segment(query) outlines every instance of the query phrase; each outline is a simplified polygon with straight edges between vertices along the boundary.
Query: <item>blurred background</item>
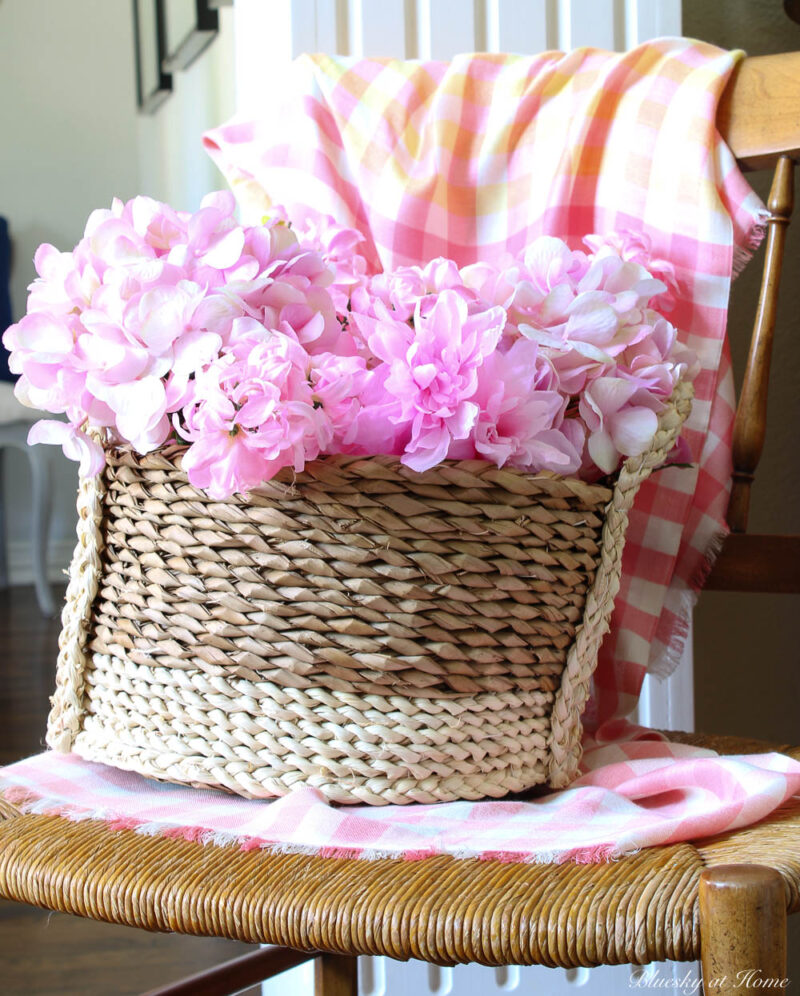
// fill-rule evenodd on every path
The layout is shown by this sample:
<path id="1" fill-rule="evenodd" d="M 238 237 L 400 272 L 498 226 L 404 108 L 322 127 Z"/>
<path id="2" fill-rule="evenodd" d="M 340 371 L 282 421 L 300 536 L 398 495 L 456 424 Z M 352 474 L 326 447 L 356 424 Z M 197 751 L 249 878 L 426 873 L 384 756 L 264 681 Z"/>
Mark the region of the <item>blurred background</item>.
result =
<path id="1" fill-rule="evenodd" d="M 256 111 L 288 60 L 303 50 L 441 58 L 469 49 L 532 51 L 589 44 L 618 50 L 659 34 L 682 34 L 757 55 L 800 49 L 800 26 L 789 16 L 794 5 L 776 0 L 536 0 L 225 0 L 138 0 L 0 0 L 0 215 L 6 219 L 12 248 L 9 287 L 13 319 L 23 315 L 35 248 L 44 241 L 68 250 L 80 239 L 87 216 L 95 208 L 142 193 L 194 211 L 205 193 L 225 184 L 199 143 L 202 132 L 242 110 Z M 707 593 L 695 614 L 694 655 L 670 687 L 652 683 L 647 717 L 661 725 L 694 723 L 698 729 L 798 743 L 800 597 Z M 0 635 L 8 646 L 15 621 L 28 620 L 13 639 L 20 656 L 35 643 L 41 660 L 34 681 L 18 681 L 7 667 L 0 670 L 0 699 L 14 702 L 17 719 L 0 726 L 0 761 L 37 749 L 42 735 L 54 660 L 57 625 L 44 625 L 31 599 L 32 568 L 30 483 L 25 455 L 10 449 L 3 454 L 2 495 L 10 593 L 0 607 Z M 789 231 L 771 384 L 769 430 L 753 496 L 751 527 L 754 532 L 800 532 L 800 389 L 800 217 Z M 74 545 L 76 466 L 50 449 L 52 515 L 46 565 L 50 580 L 60 585 Z M 110 941 L 90 924 L 64 926 L 65 946 L 118 945 L 124 975 L 108 989 L 75 988 L 74 992 L 138 992 L 144 987 L 138 974 L 147 958 L 170 976 L 171 953 L 154 956 L 159 939 Z M 0 953 L 22 965 L 6 993 L 72 993 L 61 972 L 57 984 L 36 956 L 11 945 L 12 908 L 3 903 L 0 907 Z M 730 335 L 738 379 L 744 365 L 760 270 L 755 261 L 735 283 L 730 312 Z M 198 955 L 204 942 L 187 940 L 186 964 L 223 957 L 216 947 Z M 793 967 L 800 978 L 800 918 L 794 918 Z M 55 927 L 46 936 L 43 919 L 35 922 L 36 944 L 54 943 Z M 770 176 L 748 177 L 765 200 Z M 460 983 L 459 994 L 470 991 L 476 977 Z M 605 991 L 596 975 L 591 992 Z M 161 50 L 155 40 L 159 9 Z M 581 980 L 563 980 L 568 989 Z"/>
<path id="2" fill-rule="evenodd" d="M 200 146 L 200 133 L 235 113 L 233 8 L 228 5 L 215 12 L 219 28 L 190 66 L 170 73 L 172 89 L 157 109 L 145 114 L 137 107 L 137 50 L 133 5 L 127 0 L 1 0 L 0 5 L 0 78 L 4 87 L 0 109 L 0 215 L 7 219 L 12 248 L 10 292 L 14 320 L 24 315 L 27 287 L 34 277 L 33 256 L 39 244 L 47 241 L 62 250 L 71 249 L 82 235 L 87 216 L 95 207 L 109 207 L 114 196 L 126 200 L 142 192 L 182 209 L 195 210 L 206 192 L 226 185 Z M 25 456 L 11 450 L 6 456 L 4 483 L 8 564 L 12 585 L 31 582 L 29 484 Z M 53 510 L 48 561 L 51 580 L 62 580 L 74 543 L 76 468 L 52 450 Z M 175 47 L 189 32 L 196 1 L 169 0 L 164 12 L 171 12 Z M 144 36 L 151 23 L 141 16 L 140 55 L 145 86 L 151 87 L 157 53 Z"/>

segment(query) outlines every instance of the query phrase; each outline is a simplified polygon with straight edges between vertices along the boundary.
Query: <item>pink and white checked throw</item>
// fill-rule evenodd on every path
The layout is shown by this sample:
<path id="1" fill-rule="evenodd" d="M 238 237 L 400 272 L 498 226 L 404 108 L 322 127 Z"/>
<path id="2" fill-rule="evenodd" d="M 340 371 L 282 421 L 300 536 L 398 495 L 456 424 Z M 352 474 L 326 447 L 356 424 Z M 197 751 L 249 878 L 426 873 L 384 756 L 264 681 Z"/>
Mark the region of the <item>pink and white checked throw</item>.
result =
<path id="1" fill-rule="evenodd" d="M 258 219 L 273 202 L 329 213 L 367 235 L 372 264 L 390 267 L 448 255 L 463 264 L 507 250 L 517 252 L 539 233 L 559 236 L 578 246 L 583 235 L 624 229 L 649 236 L 654 254 L 673 263 L 680 288 L 672 318 L 701 360 L 694 407 L 685 433 L 695 467 L 660 471 L 641 491 L 631 520 L 620 595 L 596 676 L 582 776 L 569 790 L 526 800 L 383 808 L 331 806 L 307 787 L 271 804 L 163 785 L 69 756 L 42 754 L 4 769 L 0 783 L 8 798 L 31 809 L 102 818 L 149 833 L 175 833 L 206 840 L 357 856 L 447 853 L 524 860 L 599 860 L 651 845 L 696 838 L 757 822 L 782 804 L 800 807 L 800 763 L 776 754 L 732 758 L 665 742 L 658 734 L 631 728 L 621 719 L 635 706 L 646 669 L 666 673 L 680 657 L 694 595 L 725 528 L 723 517 L 729 488 L 733 389 L 724 337 L 730 278 L 759 240 L 765 213 L 714 128 L 717 101 L 740 54 L 681 39 L 663 39 L 621 55 L 586 49 L 528 57 L 477 55 L 456 57 L 451 64 L 303 57 L 282 85 L 286 100 L 267 94 L 261 120 L 231 123 L 206 135 L 206 145 L 233 186 L 250 222 Z"/>
<path id="2" fill-rule="evenodd" d="M 274 802 L 244 800 L 216 790 L 197 790 L 154 782 L 140 776 L 82 760 L 73 755 L 41 754 L 3 769 L 0 785 L 7 800 L 30 812 L 59 812 L 73 819 L 99 818 L 145 834 L 166 834 L 211 843 L 359 858 L 390 856 L 416 859 L 438 854 L 515 861 L 601 861 L 645 847 L 693 839 L 754 823 L 785 803 L 797 813 L 800 798 L 789 798 L 800 791 L 800 763 L 778 754 L 720 758 L 712 752 L 667 743 L 650 731 L 633 729 L 627 734 L 640 737 L 592 747 L 584 756 L 584 774 L 567 790 L 533 799 L 381 807 L 329 805 L 317 790 L 305 786 Z"/>
<path id="3" fill-rule="evenodd" d="M 205 145 L 228 179 L 250 221 L 261 219 L 271 202 L 285 204 L 296 218 L 308 208 L 331 215 L 366 234 L 371 263 L 387 268 L 447 256 L 463 265 L 507 251 L 517 253 L 539 234 L 557 235 L 578 247 L 586 234 L 628 230 L 650 237 L 653 255 L 673 263 L 680 288 L 671 318 L 702 362 L 693 411 L 683 434 L 692 452 L 693 469 L 664 469 L 643 487 L 632 515 L 612 629 L 603 646 L 586 725 L 593 728 L 634 708 L 646 669 L 666 674 L 679 662 L 696 589 L 707 570 L 709 553 L 722 538 L 729 486 L 733 388 L 724 336 L 731 275 L 761 238 L 765 211 L 714 128 L 717 101 L 740 54 L 696 42 L 674 38 L 648 43 L 622 55 L 587 49 L 534 56 L 463 55 L 449 63 L 305 56 L 296 61 L 292 79 L 281 80 L 285 100 L 266 94 L 260 119 L 233 122 L 205 135 Z"/>

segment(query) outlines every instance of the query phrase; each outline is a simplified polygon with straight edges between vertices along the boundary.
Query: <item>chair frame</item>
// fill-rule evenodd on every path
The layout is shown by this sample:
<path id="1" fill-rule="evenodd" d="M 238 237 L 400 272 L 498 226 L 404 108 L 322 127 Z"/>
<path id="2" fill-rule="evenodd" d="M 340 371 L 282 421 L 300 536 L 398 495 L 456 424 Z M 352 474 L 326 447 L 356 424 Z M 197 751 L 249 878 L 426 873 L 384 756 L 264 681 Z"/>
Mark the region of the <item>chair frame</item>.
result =
<path id="1" fill-rule="evenodd" d="M 800 536 L 775 536 L 747 534 L 750 494 L 766 436 L 768 388 L 778 297 L 787 230 L 794 205 L 794 164 L 800 157 L 800 52 L 744 59 L 722 98 L 717 116 L 718 127 L 744 170 L 776 169 L 767 205 L 770 213 L 762 281 L 747 363 L 735 417 L 732 453 L 734 468 L 728 518 L 731 532 L 707 582 L 708 590 L 780 592 L 800 592 Z"/>
<path id="2" fill-rule="evenodd" d="M 51 458 L 46 446 L 28 446 L 27 437 L 31 421 L 17 421 L 0 424 L 0 485 L 2 485 L 2 477 L 4 450 L 12 448 L 23 453 L 29 463 L 31 482 L 31 547 L 34 584 L 40 612 L 46 618 L 53 618 L 58 614 L 47 574 L 47 553 L 51 514 Z M 0 495 L 0 589 L 9 586 L 6 543 L 7 539 L 6 516 L 3 501 Z"/>
<path id="3" fill-rule="evenodd" d="M 390 860 L 362 863 L 358 874 L 347 859 L 229 853 L 223 858 L 186 841 L 143 838 L 133 844 L 131 832 L 71 825 L 57 817 L 21 815 L 0 801 L 0 843 L 0 894 L 13 899 L 152 929 L 219 934 L 253 942 L 277 939 L 287 947 L 269 947 L 146 995 L 157 996 L 224 996 L 315 957 L 316 996 L 357 996 L 357 955 L 377 953 L 453 964 L 458 962 L 563 964 L 638 963 L 656 958 L 692 960 L 701 954 L 704 979 L 715 979 L 717 994 L 747 991 L 739 973 L 755 970 L 762 979 L 786 977 L 786 911 L 800 909 L 800 807 L 776 820 L 792 842 L 791 860 L 769 867 L 774 834 L 759 826 L 708 841 L 653 849 L 624 859 L 631 883 L 623 893 L 609 894 L 608 866 L 516 866 L 442 858 L 406 863 Z M 707 585 L 718 590 L 800 591 L 800 537 L 749 536 L 746 532 L 750 492 L 763 445 L 767 410 L 767 387 L 786 230 L 792 210 L 793 166 L 800 157 L 800 53 L 744 59 L 725 91 L 718 115 L 718 127 L 743 169 L 774 168 L 764 272 L 745 378 L 737 410 L 733 441 L 734 481 L 728 513 L 732 530 Z M 121 904 L 108 879 L 133 881 L 147 865 L 148 883 L 135 882 L 135 900 Z M 198 889 L 181 876 L 208 878 L 208 890 L 199 898 Z M 716 746 L 712 738 L 673 733 L 673 738 Z M 764 750 L 764 744 L 735 742 L 735 752 Z M 564 919 L 577 906 L 583 920 Z M 448 889 L 446 911 L 435 904 Z M 630 906 L 637 926 L 630 936 Z M 125 855 L 131 868 L 116 870 Z M 93 861 L 101 871 L 85 871 Z"/>

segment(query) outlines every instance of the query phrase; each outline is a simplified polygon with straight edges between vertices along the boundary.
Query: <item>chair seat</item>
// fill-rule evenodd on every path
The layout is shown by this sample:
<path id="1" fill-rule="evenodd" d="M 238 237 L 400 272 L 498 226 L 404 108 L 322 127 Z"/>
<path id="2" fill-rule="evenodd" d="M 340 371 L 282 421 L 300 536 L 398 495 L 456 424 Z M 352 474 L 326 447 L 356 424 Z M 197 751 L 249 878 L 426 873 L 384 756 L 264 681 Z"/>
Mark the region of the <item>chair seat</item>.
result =
<path id="1" fill-rule="evenodd" d="M 91 821 L 74 823 L 57 816 L 20 814 L 5 803 L 0 821 L 0 896 L 51 909 L 152 930 L 227 937 L 250 943 L 265 942 L 301 949 L 421 959 L 440 964 L 475 962 L 487 965 L 530 964 L 570 967 L 699 958 L 698 881 L 703 868 L 720 864 L 753 862 L 772 866 L 785 878 L 788 910 L 800 910 L 800 799 L 795 799 L 758 825 L 705 840 L 650 849 L 604 864 L 517 864 L 442 856 L 413 861 L 395 859 L 353 860 L 202 845 L 180 839 L 144 836 Z M 800 759 L 800 748 L 775 747 L 758 741 L 670 733 L 670 738 L 727 753 L 752 753 L 777 749 Z"/>

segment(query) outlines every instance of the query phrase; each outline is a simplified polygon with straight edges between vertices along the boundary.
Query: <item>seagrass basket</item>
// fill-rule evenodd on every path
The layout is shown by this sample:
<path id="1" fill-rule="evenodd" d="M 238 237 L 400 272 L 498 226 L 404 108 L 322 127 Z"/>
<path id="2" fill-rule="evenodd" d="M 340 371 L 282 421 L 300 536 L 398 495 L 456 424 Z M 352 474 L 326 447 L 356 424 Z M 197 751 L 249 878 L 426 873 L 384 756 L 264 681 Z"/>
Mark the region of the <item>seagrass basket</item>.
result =
<path id="1" fill-rule="evenodd" d="M 449 462 L 419 475 L 392 458 L 342 457 L 319 459 L 298 476 L 286 473 L 251 494 L 217 502 L 187 482 L 176 445 L 141 457 L 128 449 L 109 450 L 103 476 L 80 483 L 78 537 L 63 616 L 57 683 L 46 739 L 53 748 L 167 781 L 223 788 L 248 797 L 280 796 L 299 786 L 313 786 L 334 802 L 383 804 L 499 797 L 546 782 L 560 788 L 575 776 L 580 756 L 581 714 L 618 585 L 628 510 L 641 483 L 670 451 L 690 407 L 691 387 L 681 384 L 662 415 L 649 452 L 627 461 L 611 486 L 503 469 L 481 461 Z"/>

